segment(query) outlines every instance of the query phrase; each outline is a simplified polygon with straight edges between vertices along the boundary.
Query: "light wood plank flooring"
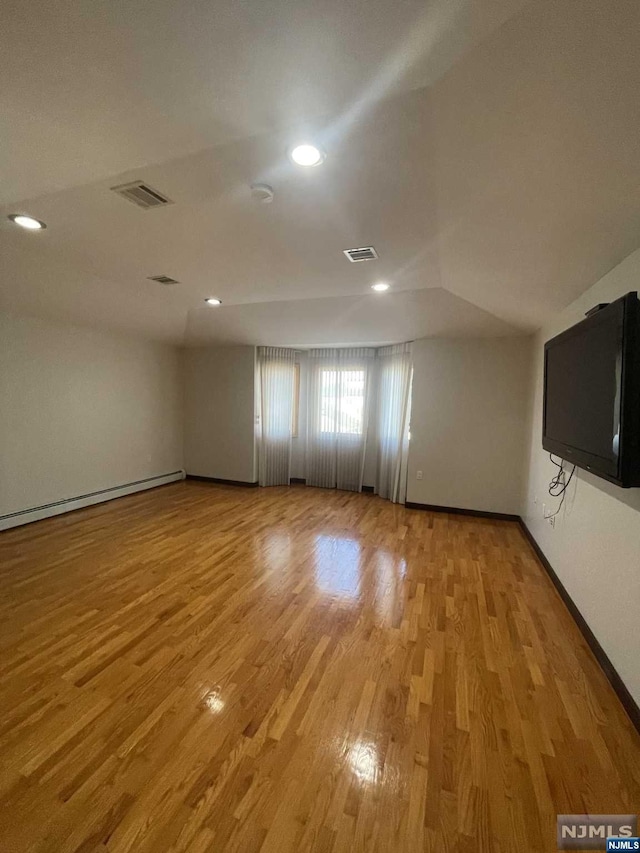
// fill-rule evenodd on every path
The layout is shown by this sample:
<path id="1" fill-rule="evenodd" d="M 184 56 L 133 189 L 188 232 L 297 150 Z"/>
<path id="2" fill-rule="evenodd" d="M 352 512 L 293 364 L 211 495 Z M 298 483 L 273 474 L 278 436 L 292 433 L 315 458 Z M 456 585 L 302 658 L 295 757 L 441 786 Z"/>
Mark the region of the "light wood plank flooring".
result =
<path id="1" fill-rule="evenodd" d="M 312 489 L 244 489 L 189 482 L 175 484 L 0 534 L 0 691 L 0 850 L 37 852 L 292 851 L 458 851 L 462 853 L 555 851 L 555 813 L 630 813 L 640 806 L 640 743 L 621 706 L 516 524 L 406 510 L 372 496 Z"/>

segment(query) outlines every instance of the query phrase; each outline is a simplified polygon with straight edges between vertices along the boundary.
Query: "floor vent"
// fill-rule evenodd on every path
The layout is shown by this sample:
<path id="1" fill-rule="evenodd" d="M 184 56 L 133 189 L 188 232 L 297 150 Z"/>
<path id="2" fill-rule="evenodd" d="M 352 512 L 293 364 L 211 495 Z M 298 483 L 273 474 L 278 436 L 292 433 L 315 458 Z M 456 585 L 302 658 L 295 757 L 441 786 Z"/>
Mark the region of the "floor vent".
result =
<path id="1" fill-rule="evenodd" d="M 174 203 L 165 196 L 142 181 L 137 181 L 111 188 L 112 191 L 129 201 L 144 209 L 150 209 L 164 206 Z"/>
<path id="2" fill-rule="evenodd" d="M 176 280 L 168 276 L 164 275 L 154 276 L 148 277 L 148 280 L 154 281 L 163 285 L 170 285 L 179 284 L 178 280 Z"/>
<path id="3" fill-rule="evenodd" d="M 374 248 L 370 246 L 371 247 L 364 247 L 348 249 L 343 252 L 350 262 L 354 263 L 359 262 L 376 259 L 378 258 L 378 254 Z"/>

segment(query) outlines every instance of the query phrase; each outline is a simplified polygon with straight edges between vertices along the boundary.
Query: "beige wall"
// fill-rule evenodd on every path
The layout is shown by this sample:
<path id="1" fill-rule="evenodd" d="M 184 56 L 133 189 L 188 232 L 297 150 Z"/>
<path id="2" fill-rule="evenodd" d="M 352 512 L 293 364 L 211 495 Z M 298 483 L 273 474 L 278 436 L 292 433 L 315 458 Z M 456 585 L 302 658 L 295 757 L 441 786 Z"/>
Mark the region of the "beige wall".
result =
<path id="1" fill-rule="evenodd" d="M 84 328 L 0 314 L 0 516 L 182 469 L 182 423 L 179 350 L 171 347 L 108 334 Z"/>
<path id="2" fill-rule="evenodd" d="M 256 482 L 254 438 L 255 421 L 254 408 L 255 348 L 251 346 L 217 346 L 188 349 L 184 353 L 184 387 L 185 421 L 184 451 L 185 467 L 188 474 L 248 482 Z"/>
<path id="3" fill-rule="evenodd" d="M 542 446 L 543 345 L 546 340 L 584 318 L 584 312 L 597 303 L 610 301 L 640 287 L 640 250 L 631 255 L 555 318 L 537 338 L 534 361 L 535 387 L 530 433 L 530 452 L 526 498 L 523 515 L 530 530 L 636 701 L 640 703 L 640 633 L 637 629 L 637 618 L 640 605 L 640 489 L 621 489 L 578 468 L 553 529 L 543 518 L 542 503 L 555 510 L 559 501 L 548 497 L 547 486 L 555 470 Z"/>
<path id="4" fill-rule="evenodd" d="M 407 500 L 419 503 L 504 513 L 519 514 L 524 486 L 527 410 L 530 382 L 531 338 L 491 339 L 422 339 L 414 343 L 414 370 Z M 415 478 L 420 469 L 423 473 L 422 481 Z"/>

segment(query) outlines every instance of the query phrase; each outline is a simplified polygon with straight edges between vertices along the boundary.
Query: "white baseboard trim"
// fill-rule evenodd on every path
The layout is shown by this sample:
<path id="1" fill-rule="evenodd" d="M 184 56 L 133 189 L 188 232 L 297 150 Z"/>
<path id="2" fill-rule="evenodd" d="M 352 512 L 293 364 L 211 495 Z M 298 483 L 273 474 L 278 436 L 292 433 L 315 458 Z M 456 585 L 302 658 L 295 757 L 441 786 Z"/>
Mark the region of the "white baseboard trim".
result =
<path id="1" fill-rule="evenodd" d="M 17 511 L 0 517 L 0 531 L 85 507 L 107 501 L 147 489 L 177 481 L 185 478 L 185 470 L 181 470 L 151 477 L 80 496 L 54 502 L 38 507 Z"/>

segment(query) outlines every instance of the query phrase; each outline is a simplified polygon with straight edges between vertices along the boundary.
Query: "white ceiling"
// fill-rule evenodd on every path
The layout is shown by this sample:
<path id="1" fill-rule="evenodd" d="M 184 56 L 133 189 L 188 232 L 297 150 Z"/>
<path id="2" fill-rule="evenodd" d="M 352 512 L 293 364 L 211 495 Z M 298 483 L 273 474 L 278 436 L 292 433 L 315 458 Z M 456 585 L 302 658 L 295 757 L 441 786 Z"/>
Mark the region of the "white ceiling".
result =
<path id="1" fill-rule="evenodd" d="M 190 0 L 132 4 L 124 16 L 121 6 L 87 0 L 54 0 L 37 8 L 11 0 L 3 5 L 1 56 L 0 301 L 5 310 L 70 320 L 190 345 L 211 341 L 304 345 L 393 341 L 429 335 L 506 335 L 530 331 L 584 290 L 640 244 L 640 55 L 637 45 L 640 7 L 636 0 L 527 2 L 523 0 L 370 0 L 366 2 Z M 142 211 L 109 191 L 111 186 L 142 178 L 176 202 L 165 209 Z M 307 136 L 323 142 L 328 160 L 316 169 L 302 170 L 286 160 L 286 146 Z M 26 212 L 48 222 L 44 233 L 23 233 L 5 218 L 10 212 Z M 381 259 L 352 266 L 341 254 L 344 248 L 373 244 Z M 275 201 L 262 207 L 250 199 L 249 185 L 256 180 L 273 184 Z M 181 284 L 164 288 L 146 278 L 167 273 Z M 392 291 L 376 296 L 368 288 L 377 279 L 391 282 Z M 212 294 L 224 305 L 212 310 L 202 300 Z"/>

